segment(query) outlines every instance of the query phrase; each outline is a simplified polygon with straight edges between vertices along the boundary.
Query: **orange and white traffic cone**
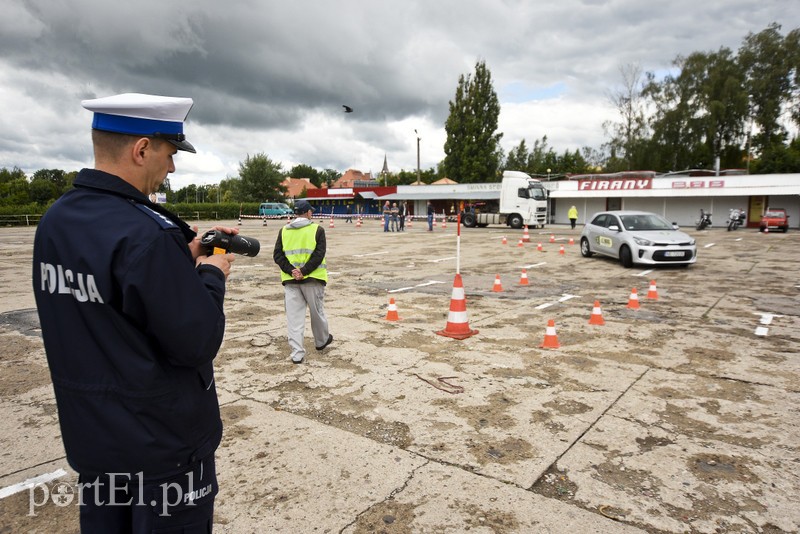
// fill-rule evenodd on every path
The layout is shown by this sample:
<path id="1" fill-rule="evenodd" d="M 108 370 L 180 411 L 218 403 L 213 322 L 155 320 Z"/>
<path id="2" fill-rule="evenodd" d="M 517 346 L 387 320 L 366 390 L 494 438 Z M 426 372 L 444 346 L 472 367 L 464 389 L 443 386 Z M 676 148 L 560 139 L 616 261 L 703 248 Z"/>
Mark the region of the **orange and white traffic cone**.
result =
<path id="1" fill-rule="evenodd" d="M 589 324 L 596 325 L 604 325 L 605 323 L 602 313 L 599 301 L 595 300 L 589 321 Z"/>
<path id="2" fill-rule="evenodd" d="M 413 216 L 406 216 L 408 220 L 407 228 L 412 228 L 413 224 Z"/>
<path id="3" fill-rule="evenodd" d="M 474 335 L 478 334 L 478 330 L 473 330 L 469 328 L 466 306 L 465 292 L 460 274 L 456 274 L 454 281 L 448 318 L 445 330 L 437 331 L 436 334 L 457 339 L 465 339 Z"/>
<path id="4" fill-rule="evenodd" d="M 443 215 L 442 219 L 441 228 L 446 228 L 446 216 Z"/>
<path id="5" fill-rule="evenodd" d="M 522 285 L 529 285 L 529 282 L 527 274 L 526 269 L 523 268 L 522 270 L 520 279 L 519 284 Z"/>
<path id="6" fill-rule="evenodd" d="M 650 299 L 658 299 L 658 294 L 657 290 L 656 281 L 655 280 L 651 280 L 650 282 L 649 289 L 647 294 L 647 298 Z"/>
<path id="7" fill-rule="evenodd" d="M 359 228 L 362 226 L 362 219 L 360 215 L 357 220 L 356 227 Z"/>
<path id="8" fill-rule="evenodd" d="M 242 224 L 242 218 L 240 213 L 238 220 L 238 226 L 241 226 Z"/>
<path id="9" fill-rule="evenodd" d="M 334 228 L 334 220 L 333 216 L 331 216 L 328 228 Z"/>
<path id="10" fill-rule="evenodd" d="M 528 228 L 526 224 L 524 227 L 524 231 L 522 240 L 525 242 L 530 242 L 530 238 Z"/>
<path id="11" fill-rule="evenodd" d="M 518 242 L 517 248 L 518 247 L 524 247 L 523 239 L 521 237 Z"/>
<path id="12" fill-rule="evenodd" d="M 389 321 L 399 321 L 398 310 L 394 298 L 390 298 L 389 303 L 387 314 L 385 319 Z"/>
<path id="13" fill-rule="evenodd" d="M 555 236 L 552 234 L 551 234 L 549 242 L 551 243 L 555 243 Z"/>
<path id="14" fill-rule="evenodd" d="M 538 243 L 537 246 L 537 251 L 542 252 L 543 252 L 543 248 L 542 243 Z"/>
<path id="15" fill-rule="evenodd" d="M 550 319 L 547 324 L 546 331 L 543 343 L 540 346 L 540 348 L 559 348 L 560 346 L 557 336 L 555 326 L 554 320 Z"/>
<path id="16" fill-rule="evenodd" d="M 626 308 L 638 310 L 640 308 L 638 296 L 636 288 L 632 288 L 628 303 Z"/>
<path id="17" fill-rule="evenodd" d="M 507 239 L 504 235 L 502 238 L 502 244 L 505 245 L 507 244 Z"/>
<path id="18" fill-rule="evenodd" d="M 561 245 L 559 250 L 559 254 L 562 255 L 566 254 L 565 253 L 565 250 L 563 245 Z"/>
<path id="19" fill-rule="evenodd" d="M 570 245 L 574 245 L 574 239 L 572 238 L 570 238 L 568 244 Z"/>
<path id="20" fill-rule="evenodd" d="M 503 290 L 499 274 L 497 274 L 494 282 L 492 291 L 495 292 L 502 292 Z"/>

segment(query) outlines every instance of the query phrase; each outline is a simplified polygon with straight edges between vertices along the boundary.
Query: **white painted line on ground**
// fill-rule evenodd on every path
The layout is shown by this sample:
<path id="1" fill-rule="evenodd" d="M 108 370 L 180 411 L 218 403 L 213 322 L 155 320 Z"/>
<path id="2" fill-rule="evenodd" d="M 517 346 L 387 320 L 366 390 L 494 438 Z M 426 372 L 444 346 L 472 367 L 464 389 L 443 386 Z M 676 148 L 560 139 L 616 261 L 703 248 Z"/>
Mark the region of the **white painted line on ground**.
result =
<path id="1" fill-rule="evenodd" d="M 738 238 L 736 239 L 734 240 L 736 241 L 740 241 L 744 238 Z"/>
<path id="2" fill-rule="evenodd" d="M 763 327 L 757 327 L 755 331 L 755 335 L 760 336 L 766 336 L 768 333 L 769 328 Z"/>
<path id="3" fill-rule="evenodd" d="M 436 284 L 441 284 L 445 283 L 441 281 L 432 280 L 427 282 L 421 283 L 414 286 L 407 287 L 390 290 L 389 289 L 388 293 L 394 293 L 411 290 L 419 287 L 423 287 Z"/>
<path id="4" fill-rule="evenodd" d="M 569 300 L 573 298 L 578 298 L 578 295 L 564 294 L 556 301 L 547 303 L 545 303 L 535 307 L 536 311 L 537 310 L 545 309 L 554 305 L 557 303 L 562 302 Z"/>
<path id="5" fill-rule="evenodd" d="M 653 272 L 653 269 L 649 269 L 641 272 L 635 275 L 636 276 L 645 276 Z"/>
<path id="6" fill-rule="evenodd" d="M 546 262 L 540 262 L 536 264 L 532 264 L 524 266 L 522 267 L 527 269 L 532 268 L 542 266 L 546 264 Z"/>
<path id="7" fill-rule="evenodd" d="M 706 245 L 705 244 L 704 248 L 709 248 L 715 246 L 715 243 L 710 243 Z"/>
<path id="8" fill-rule="evenodd" d="M 445 261 L 448 261 L 456 259 L 456 257 L 449 257 L 445 258 L 442 258 L 430 260 L 427 260 L 430 262 L 437 263 Z"/>
<path id="9" fill-rule="evenodd" d="M 0 499 L 7 497 L 34 487 L 39 484 L 43 484 L 55 479 L 66 476 L 67 472 L 63 469 L 59 469 L 53 472 L 26 479 L 25 481 L 0 489 Z"/>
<path id="10" fill-rule="evenodd" d="M 354 257 L 362 257 L 371 256 L 375 255 L 388 254 L 389 251 L 379 251 L 381 252 L 377 252 L 362 254 L 354 255 Z"/>

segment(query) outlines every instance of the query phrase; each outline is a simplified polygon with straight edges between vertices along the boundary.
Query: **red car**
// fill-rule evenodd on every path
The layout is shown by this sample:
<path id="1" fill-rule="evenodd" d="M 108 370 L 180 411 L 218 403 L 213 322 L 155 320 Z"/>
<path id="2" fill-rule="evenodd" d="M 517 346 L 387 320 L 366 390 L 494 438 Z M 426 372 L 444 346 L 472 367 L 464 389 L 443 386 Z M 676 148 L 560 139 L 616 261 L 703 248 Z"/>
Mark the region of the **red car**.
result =
<path id="1" fill-rule="evenodd" d="M 785 209 L 779 208 L 768 208 L 761 219 L 760 226 L 760 231 L 763 232 L 767 230 L 779 229 L 784 233 L 788 231 L 789 225 L 788 221 L 789 217 Z"/>

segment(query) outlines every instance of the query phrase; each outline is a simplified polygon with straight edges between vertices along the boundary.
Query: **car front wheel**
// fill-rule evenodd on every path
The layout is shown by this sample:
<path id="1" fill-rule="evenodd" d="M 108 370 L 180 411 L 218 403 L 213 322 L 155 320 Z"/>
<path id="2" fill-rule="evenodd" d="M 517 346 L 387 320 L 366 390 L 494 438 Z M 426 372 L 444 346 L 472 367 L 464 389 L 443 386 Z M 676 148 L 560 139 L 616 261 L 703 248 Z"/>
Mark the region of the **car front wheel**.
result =
<path id="1" fill-rule="evenodd" d="M 623 246 L 620 250 L 620 255 L 619 253 L 621 265 L 625 268 L 629 268 L 633 266 L 632 254 L 630 248 Z"/>
<path id="2" fill-rule="evenodd" d="M 583 257 L 589 257 L 593 256 L 593 252 L 590 249 L 589 243 L 588 239 L 584 237 L 584 238 L 581 239 L 581 253 Z"/>

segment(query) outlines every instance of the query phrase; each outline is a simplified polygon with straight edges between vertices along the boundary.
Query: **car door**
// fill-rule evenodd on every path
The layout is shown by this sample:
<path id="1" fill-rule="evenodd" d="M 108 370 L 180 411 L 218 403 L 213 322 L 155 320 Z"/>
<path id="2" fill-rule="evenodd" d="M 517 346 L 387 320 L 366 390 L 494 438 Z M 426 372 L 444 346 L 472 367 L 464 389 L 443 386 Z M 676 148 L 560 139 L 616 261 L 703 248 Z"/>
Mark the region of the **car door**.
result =
<path id="1" fill-rule="evenodd" d="M 603 236 L 606 247 L 607 254 L 616 258 L 619 258 L 619 250 L 623 242 L 623 227 L 620 220 L 616 214 L 608 214 L 607 224 L 604 230 Z"/>
<path id="2" fill-rule="evenodd" d="M 607 236 L 608 231 L 607 228 L 610 215 L 608 214 L 600 214 L 594 218 L 588 226 L 589 238 L 591 249 L 596 252 L 602 254 L 610 254 L 610 242 Z"/>

